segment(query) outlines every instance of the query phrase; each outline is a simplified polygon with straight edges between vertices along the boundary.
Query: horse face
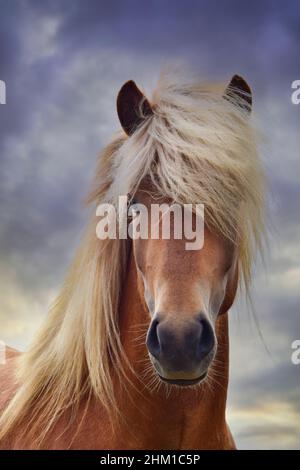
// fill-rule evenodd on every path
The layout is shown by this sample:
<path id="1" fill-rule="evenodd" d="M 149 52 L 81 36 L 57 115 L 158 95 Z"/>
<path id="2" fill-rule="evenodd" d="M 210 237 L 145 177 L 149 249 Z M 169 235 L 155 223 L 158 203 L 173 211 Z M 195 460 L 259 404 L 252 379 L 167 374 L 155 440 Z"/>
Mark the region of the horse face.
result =
<path id="1" fill-rule="evenodd" d="M 192 251 L 186 249 L 186 238 L 174 239 L 171 219 L 171 239 L 157 238 L 137 239 L 133 241 L 133 248 L 138 277 L 138 283 L 140 295 L 148 308 L 150 316 L 150 324 L 148 329 L 146 343 L 151 361 L 161 379 L 171 384 L 182 385 L 191 385 L 201 382 L 206 376 L 217 350 L 217 340 L 215 330 L 215 323 L 218 315 L 226 312 L 232 303 L 236 292 L 237 280 L 237 270 L 234 246 L 205 227 L 203 249 Z M 138 192 L 137 201 L 150 209 L 151 199 L 146 193 Z"/>
<path id="2" fill-rule="evenodd" d="M 204 378 L 216 354 L 217 344 L 215 329 L 216 319 L 219 313 L 227 311 L 234 299 L 237 283 L 237 264 L 233 246 L 206 228 L 204 246 L 200 251 L 186 251 L 186 240 L 173 237 L 169 239 L 150 239 L 137 239 L 133 243 L 141 296 L 146 301 L 151 317 L 147 338 L 147 345 L 151 360 L 161 378 L 175 384 L 187 385 L 199 382 Z M 128 81 L 122 86 L 117 99 L 117 109 L 120 122 L 126 134 L 130 137 L 146 120 L 150 120 L 157 110 L 153 109 L 150 103 L 133 81 Z M 235 74 L 224 92 L 223 98 L 250 112 L 252 104 L 251 90 L 243 78 Z M 147 205 L 151 204 L 151 197 L 145 195 L 139 188 L 137 201 Z"/>

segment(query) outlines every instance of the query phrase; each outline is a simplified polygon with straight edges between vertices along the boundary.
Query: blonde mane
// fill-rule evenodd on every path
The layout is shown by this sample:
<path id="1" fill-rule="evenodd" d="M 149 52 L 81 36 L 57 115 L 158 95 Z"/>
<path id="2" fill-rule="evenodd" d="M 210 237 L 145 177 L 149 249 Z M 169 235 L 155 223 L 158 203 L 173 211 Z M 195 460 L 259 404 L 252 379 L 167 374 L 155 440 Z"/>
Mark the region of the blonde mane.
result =
<path id="1" fill-rule="evenodd" d="M 193 84 L 163 75 L 152 99 L 153 114 L 130 137 L 118 136 L 102 153 L 89 201 L 94 207 L 101 202 L 116 202 L 119 195 L 133 194 L 145 176 L 150 178 L 158 193 L 180 203 L 204 203 L 206 222 L 221 234 L 238 244 L 240 277 L 247 290 L 251 279 L 251 268 L 255 253 L 260 248 L 263 233 L 264 179 L 257 148 L 257 139 L 251 116 L 233 91 L 225 100 L 222 87 Z M 44 429 L 39 435 L 41 441 L 65 410 L 79 404 L 83 396 L 95 395 L 110 414 L 116 408 L 111 370 L 112 362 L 121 379 L 125 379 L 123 370 L 124 358 L 118 327 L 118 309 L 126 272 L 127 240 L 100 240 L 96 238 L 96 218 L 94 214 L 60 293 L 45 322 L 28 351 L 21 358 L 18 365 L 19 389 L 0 418 L 0 439 L 4 438 L 20 423 L 26 424 L 33 434 L 35 429 Z"/>

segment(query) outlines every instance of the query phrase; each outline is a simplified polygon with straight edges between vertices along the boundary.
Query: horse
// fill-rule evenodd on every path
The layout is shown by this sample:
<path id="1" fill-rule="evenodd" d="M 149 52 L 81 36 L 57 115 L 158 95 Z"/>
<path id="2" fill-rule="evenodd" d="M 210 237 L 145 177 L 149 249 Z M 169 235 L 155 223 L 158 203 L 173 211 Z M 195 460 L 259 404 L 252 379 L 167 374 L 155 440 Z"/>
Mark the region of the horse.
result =
<path id="1" fill-rule="evenodd" d="M 116 104 L 121 129 L 101 153 L 88 199 L 93 209 L 89 223 L 62 287 L 44 323 L 27 351 L 23 353 L 7 348 L 7 362 L 0 367 L 0 449 L 7 449 L 235 449 L 235 443 L 226 420 L 226 406 L 229 375 L 229 348 L 228 313 L 240 289 L 248 297 L 254 258 L 261 250 L 264 231 L 264 203 L 265 183 L 256 130 L 251 113 L 252 95 L 249 85 L 242 77 L 235 74 L 228 84 L 202 83 L 172 74 L 163 74 L 150 101 L 133 81 L 126 82 L 119 91 Z M 149 207 L 155 202 L 204 205 L 204 244 L 200 250 L 186 250 L 186 237 L 152 238 L 109 237 L 100 239 L 96 236 L 97 216 L 95 209 L 101 203 L 116 204 L 120 195 L 129 195 L 129 208 L 138 203 Z M 132 217 L 126 207 L 126 218 Z"/>

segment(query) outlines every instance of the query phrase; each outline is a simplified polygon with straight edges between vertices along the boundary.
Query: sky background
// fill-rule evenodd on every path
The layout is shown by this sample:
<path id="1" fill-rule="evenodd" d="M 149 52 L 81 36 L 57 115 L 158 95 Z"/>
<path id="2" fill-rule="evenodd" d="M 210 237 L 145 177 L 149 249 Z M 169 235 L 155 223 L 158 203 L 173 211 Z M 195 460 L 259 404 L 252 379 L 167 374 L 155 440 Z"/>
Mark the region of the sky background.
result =
<path id="1" fill-rule="evenodd" d="M 274 226 L 267 268 L 257 270 L 253 290 L 255 306 L 268 353 L 244 305 L 240 302 L 230 313 L 231 358 L 228 420 L 239 448 L 300 448 L 300 367 L 291 363 L 291 342 L 300 338 L 300 222 L 299 218 L 300 176 L 300 107 L 291 103 L 291 82 L 300 78 L 300 2 L 296 1 L 185 1 L 73 0 L 0 0 L 0 79 L 5 80 L 7 88 L 7 105 L 0 105 L 0 338 L 10 345 L 23 350 L 46 315 L 48 305 L 55 296 L 77 245 L 87 217 L 84 201 L 99 152 L 119 127 L 115 107 L 116 93 L 126 80 L 133 79 L 150 94 L 164 65 L 180 61 L 197 71 L 200 79 L 229 81 L 234 73 L 242 74 L 253 88 L 254 110 L 268 143 L 264 158 L 270 185 L 270 219 Z"/>

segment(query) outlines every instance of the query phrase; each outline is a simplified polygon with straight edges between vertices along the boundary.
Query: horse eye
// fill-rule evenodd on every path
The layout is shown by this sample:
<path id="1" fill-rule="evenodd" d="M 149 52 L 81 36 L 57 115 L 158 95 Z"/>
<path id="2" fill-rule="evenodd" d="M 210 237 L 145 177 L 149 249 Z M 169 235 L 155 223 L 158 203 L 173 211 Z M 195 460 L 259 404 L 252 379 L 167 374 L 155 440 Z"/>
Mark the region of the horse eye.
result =
<path id="1" fill-rule="evenodd" d="M 133 217 L 139 213 L 139 211 L 138 202 L 133 199 L 129 202 L 128 207 L 128 217 L 132 218 Z"/>

